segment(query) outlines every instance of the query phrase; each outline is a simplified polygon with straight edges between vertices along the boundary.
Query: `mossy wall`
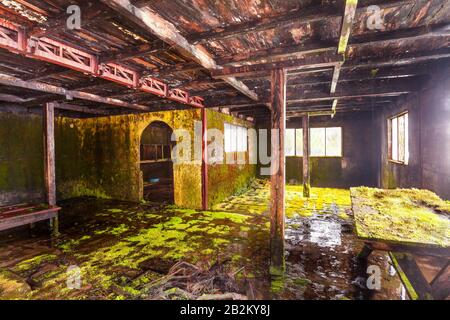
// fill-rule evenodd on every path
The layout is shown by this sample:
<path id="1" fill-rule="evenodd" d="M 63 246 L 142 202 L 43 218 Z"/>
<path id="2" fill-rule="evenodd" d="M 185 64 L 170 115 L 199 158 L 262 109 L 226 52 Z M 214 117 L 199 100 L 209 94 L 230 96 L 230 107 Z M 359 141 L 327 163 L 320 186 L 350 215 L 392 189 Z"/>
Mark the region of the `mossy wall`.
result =
<path id="1" fill-rule="evenodd" d="M 88 195 L 134 201 L 140 201 L 142 196 L 142 182 L 139 161 L 139 150 L 141 135 L 148 125 L 155 121 L 163 121 L 173 129 L 186 129 L 193 133 L 194 121 L 200 119 L 200 112 L 196 110 L 186 110 L 182 111 L 151 113 L 147 114 L 104 117 L 88 119 L 79 119 L 57 118 L 57 124 L 61 131 L 56 133 L 57 141 L 65 141 L 69 143 L 57 144 L 57 186 L 59 199 Z M 201 176 L 199 164 L 194 163 L 174 166 L 175 201 L 178 205 L 193 208 L 199 207 L 201 203 Z M 76 161 L 70 161 L 75 155 Z"/>
<path id="2" fill-rule="evenodd" d="M 332 120 L 330 116 L 322 117 L 310 117 L 310 127 L 342 127 L 343 141 L 343 157 L 311 157 L 311 185 L 315 187 L 344 188 L 355 186 L 375 186 L 377 182 L 375 153 L 377 149 L 374 139 L 375 135 L 373 129 L 373 114 L 369 112 L 354 113 L 356 114 L 343 113 L 339 113 Z M 286 157 L 286 182 L 302 183 L 303 179 L 302 167 L 303 157 Z M 301 119 L 293 119 L 287 123 L 287 128 L 302 128 Z"/>
<path id="3" fill-rule="evenodd" d="M 81 196 L 92 196 L 134 201 L 140 201 L 142 196 L 142 181 L 139 160 L 140 139 L 143 131 L 154 121 L 162 121 L 175 130 L 183 128 L 190 131 L 193 145 L 194 122 L 201 120 L 200 110 L 184 110 L 180 111 L 81 119 L 66 118 L 56 117 L 55 130 L 56 172 L 57 195 L 59 200 Z M 42 118 L 40 115 L 7 113 L 3 112 L 0 116 L 0 203 L 4 204 L 28 201 L 42 201 L 44 196 L 43 165 Z M 211 165 L 209 169 L 209 203 L 213 205 L 245 186 L 255 173 L 254 166 L 220 165 Z M 192 163 L 174 165 L 175 204 L 190 208 L 201 208 L 201 162 L 192 161 Z M 208 127 L 223 130 L 224 121 L 245 124 L 229 116 L 208 110 Z"/>
<path id="4" fill-rule="evenodd" d="M 248 151 L 246 153 L 239 155 L 246 158 L 246 164 L 212 164 L 208 166 L 208 185 L 209 193 L 208 198 L 210 207 L 221 202 L 231 195 L 245 188 L 256 175 L 256 165 L 252 165 L 248 163 Z M 246 121 L 234 118 L 232 116 L 216 112 L 210 111 L 207 116 L 208 129 L 218 129 L 224 132 L 224 124 L 229 123 L 246 127 L 251 129 L 252 125 Z"/>
<path id="5" fill-rule="evenodd" d="M 0 112 L 0 205 L 22 202 L 32 200 L 40 201 L 44 197 L 43 190 L 44 185 L 43 176 L 43 152 L 42 129 L 42 118 L 38 115 L 26 114 L 15 112 Z"/>

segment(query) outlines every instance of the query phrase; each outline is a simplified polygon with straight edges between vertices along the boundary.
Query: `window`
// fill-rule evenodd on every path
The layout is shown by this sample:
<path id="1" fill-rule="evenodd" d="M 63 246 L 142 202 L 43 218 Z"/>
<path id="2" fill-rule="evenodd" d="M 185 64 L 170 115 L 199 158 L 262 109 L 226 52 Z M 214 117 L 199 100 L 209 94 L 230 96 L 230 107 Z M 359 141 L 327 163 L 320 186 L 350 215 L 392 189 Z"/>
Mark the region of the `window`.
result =
<path id="1" fill-rule="evenodd" d="M 288 156 L 297 156 L 302 157 L 303 155 L 303 129 L 287 129 L 285 135 L 285 155 Z"/>
<path id="2" fill-rule="evenodd" d="M 342 157 L 342 128 L 338 127 L 333 127 L 331 128 L 311 128 L 310 131 L 310 156 L 315 157 Z M 285 139 L 285 156 L 294 156 L 303 157 L 303 129 L 287 129 Z"/>
<path id="3" fill-rule="evenodd" d="M 235 152 L 246 152 L 248 148 L 247 135 L 248 135 L 247 128 L 240 126 L 236 126 L 231 124 L 225 123 L 224 128 L 224 148 L 226 153 Z"/>
<path id="4" fill-rule="evenodd" d="M 408 113 L 403 113 L 388 120 L 388 127 L 389 149 L 389 160 L 392 161 L 404 164 L 408 164 L 409 160 L 409 132 Z"/>

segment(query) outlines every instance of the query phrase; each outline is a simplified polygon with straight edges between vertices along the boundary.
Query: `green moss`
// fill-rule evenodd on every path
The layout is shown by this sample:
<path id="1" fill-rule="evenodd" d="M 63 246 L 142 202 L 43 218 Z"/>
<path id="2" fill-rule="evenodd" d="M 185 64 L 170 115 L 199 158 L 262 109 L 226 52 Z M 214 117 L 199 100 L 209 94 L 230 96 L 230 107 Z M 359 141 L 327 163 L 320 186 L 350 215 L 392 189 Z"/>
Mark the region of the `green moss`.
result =
<path id="1" fill-rule="evenodd" d="M 42 254 L 44 255 L 40 255 L 33 257 L 33 258 L 22 261 L 15 266 L 14 269 L 20 272 L 28 271 L 31 270 L 35 269 L 41 265 L 42 263 L 52 261 L 58 258 L 57 257 L 57 256 L 53 254 Z"/>
<path id="2" fill-rule="evenodd" d="M 346 212 L 351 206 L 350 190 L 346 189 L 320 188 L 311 188 L 310 198 L 305 198 L 303 194 L 303 186 L 293 185 L 288 185 L 286 188 L 286 217 L 291 218 L 297 215 L 305 217 L 309 217 L 317 213 L 324 213 L 333 212 L 344 219 L 347 218 Z M 215 206 L 213 210 L 222 210 L 226 211 L 250 214 L 266 214 L 268 211 L 268 207 L 270 196 L 269 182 L 262 180 L 257 180 L 252 187 L 243 194 L 239 196 L 232 196 L 222 203 Z"/>
<path id="3" fill-rule="evenodd" d="M 219 238 L 215 238 L 217 239 L 213 239 L 213 246 L 216 248 L 220 247 L 225 244 L 227 244 L 231 241 L 225 239 Z"/>
<path id="4" fill-rule="evenodd" d="M 64 252 L 71 252 L 75 248 L 80 245 L 81 242 L 88 240 L 92 237 L 88 235 L 84 235 L 86 236 L 83 236 L 78 239 L 70 239 L 58 244 L 56 246 Z"/>
<path id="5" fill-rule="evenodd" d="M 114 213 L 121 213 L 124 211 L 120 209 L 116 209 L 114 208 L 112 209 L 108 209 L 109 212 Z"/>
<path id="6" fill-rule="evenodd" d="M 352 188 L 352 197 L 354 204 L 354 212 L 358 236 L 368 239 L 380 239 L 397 242 L 406 243 L 417 243 L 441 246 L 446 247 L 450 246 L 450 219 L 443 214 L 437 212 L 448 212 L 448 204 L 429 190 L 408 189 L 386 190 L 362 187 L 362 188 Z"/>

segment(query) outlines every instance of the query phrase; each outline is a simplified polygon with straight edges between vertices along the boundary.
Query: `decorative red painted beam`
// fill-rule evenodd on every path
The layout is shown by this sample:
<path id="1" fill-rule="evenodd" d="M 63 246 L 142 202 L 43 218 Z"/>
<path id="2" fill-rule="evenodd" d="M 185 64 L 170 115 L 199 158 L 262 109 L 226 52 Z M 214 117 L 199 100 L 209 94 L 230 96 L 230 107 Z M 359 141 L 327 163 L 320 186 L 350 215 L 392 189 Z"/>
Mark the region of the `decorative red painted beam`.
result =
<path id="1" fill-rule="evenodd" d="M 139 84 L 139 76 L 137 72 L 123 67 L 119 65 L 112 63 L 106 64 L 100 64 L 98 72 L 100 77 L 104 79 L 108 80 L 130 87 L 134 88 L 138 88 Z"/>
<path id="2" fill-rule="evenodd" d="M 148 92 L 157 95 L 161 97 L 167 97 L 168 93 L 168 87 L 166 84 L 159 80 L 149 77 L 145 77 L 147 78 L 141 78 L 140 83 L 140 89 L 146 92 Z"/>
<path id="3" fill-rule="evenodd" d="M 189 104 L 195 106 L 200 107 L 198 108 L 203 108 L 204 106 L 204 99 L 200 97 L 196 96 L 189 98 Z"/>
<path id="4" fill-rule="evenodd" d="M 168 98 L 172 100 L 187 104 L 189 104 L 189 96 L 188 92 L 180 89 L 174 88 L 176 89 L 173 89 L 169 90 Z"/>
<path id="5" fill-rule="evenodd" d="M 30 38 L 28 41 L 27 51 L 26 55 L 43 61 L 56 64 L 81 72 L 96 75 L 98 74 L 97 60 L 95 56 L 81 51 L 51 39 L 45 38 Z"/>
<path id="6" fill-rule="evenodd" d="M 0 19 L 0 47 L 17 54 L 21 54 L 27 57 L 51 63 L 58 65 L 123 85 L 132 88 L 154 94 L 167 99 L 189 105 L 198 108 L 204 108 L 204 99 L 197 96 L 191 98 L 188 92 L 180 89 L 175 89 L 169 90 L 167 85 L 163 81 L 148 77 L 141 77 L 138 72 L 114 63 L 106 63 L 99 65 L 98 60 L 96 56 L 52 39 L 46 38 L 27 38 L 25 31 L 21 28 L 4 19 Z"/>

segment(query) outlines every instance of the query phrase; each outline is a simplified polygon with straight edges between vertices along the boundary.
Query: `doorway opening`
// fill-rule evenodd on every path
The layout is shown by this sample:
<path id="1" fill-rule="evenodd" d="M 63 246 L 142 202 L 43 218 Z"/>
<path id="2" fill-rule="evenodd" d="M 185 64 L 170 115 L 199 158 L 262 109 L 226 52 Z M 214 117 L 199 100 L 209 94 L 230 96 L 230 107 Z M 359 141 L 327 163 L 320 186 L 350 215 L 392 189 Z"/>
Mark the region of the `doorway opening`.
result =
<path id="1" fill-rule="evenodd" d="M 141 136 L 140 153 L 140 168 L 142 172 L 143 181 L 144 199 L 148 201 L 173 204 L 174 200 L 173 162 L 171 156 L 174 144 L 171 140 L 173 130 L 164 122 L 157 121 L 150 124 L 144 131 Z"/>

